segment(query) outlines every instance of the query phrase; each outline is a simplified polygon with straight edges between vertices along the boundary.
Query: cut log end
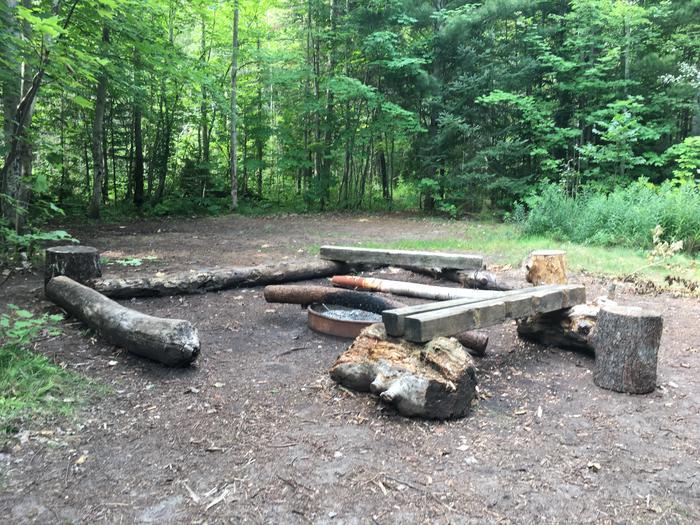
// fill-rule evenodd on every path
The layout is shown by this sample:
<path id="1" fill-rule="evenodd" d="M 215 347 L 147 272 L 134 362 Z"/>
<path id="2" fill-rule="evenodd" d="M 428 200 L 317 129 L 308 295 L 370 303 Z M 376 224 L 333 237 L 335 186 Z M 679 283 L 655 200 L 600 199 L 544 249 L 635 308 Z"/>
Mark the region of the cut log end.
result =
<path id="1" fill-rule="evenodd" d="M 380 323 L 366 328 L 347 350 L 339 357 L 330 370 L 331 377 L 337 382 L 351 389 L 378 394 L 381 400 L 393 404 L 401 415 L 438 419 L 448 419 L 467 416 L 476 392 L 477 381 L 472 360 L 461 345 L 454 339 L 439 337 L 424 345 L 420 345 L 389 337 Z"/>
<path id="2" fill-rule="evenodd" d="M 658 351 L 663 328 L 663 320 L 659 314 L 635 306 L 604 306 L 600 311 L 597 324 L 591 337 L 596 353 L 596 358 L 593 377 L 595 384 L 603 388 L 620 392 L 643 394 L 652 392 L 656 387 Z"/>

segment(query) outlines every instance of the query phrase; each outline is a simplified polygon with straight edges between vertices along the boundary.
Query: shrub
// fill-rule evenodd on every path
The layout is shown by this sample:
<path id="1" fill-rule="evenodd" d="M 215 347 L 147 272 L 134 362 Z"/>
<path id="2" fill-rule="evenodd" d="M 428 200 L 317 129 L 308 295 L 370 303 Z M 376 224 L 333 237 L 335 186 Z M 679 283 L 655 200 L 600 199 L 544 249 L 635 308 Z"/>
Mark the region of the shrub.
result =
<path id="1" fill-rule="evenodd" d="M 530 210 L 523 222 L 525 234 L 543 235 L 579 243 L 601 245 L 620 245 L 647 249 L 652 247 L 652 230 L 658 225 L 662 226 L 667 239 L 673 241 L 683 241 L 686 252 L 693 253 L 700 250 L 700 185 L 691 181 L 668 181 L 660 185 L 653 185 L 643 178 L 625 187 L 618 188 L 608 194 L 592 191 L 584 192 L 576 197 L 569 196 L 562 186 L 551 184 L 545 185 L 538 194 L 525 200 Z"/>

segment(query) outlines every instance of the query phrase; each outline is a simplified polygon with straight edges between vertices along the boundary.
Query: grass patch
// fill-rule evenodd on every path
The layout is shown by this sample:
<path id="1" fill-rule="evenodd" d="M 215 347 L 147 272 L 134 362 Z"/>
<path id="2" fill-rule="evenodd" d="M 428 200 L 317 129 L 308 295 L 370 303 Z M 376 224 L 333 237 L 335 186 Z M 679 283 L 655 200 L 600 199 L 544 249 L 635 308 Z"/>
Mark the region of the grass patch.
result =
<path id="1" fill-rule="evenodd" d="M 87 380 L 56 365 L 47 357 L 29 350 L 31 344 L 41 338 L 53 336 L 59 333 L 55 325 L 62 316 L 48 316 L 35 317 L 32 313 L 10 305 L 10 312 L 0 315 L 0 433 L 10 433 L 18 431 L 21 424 L 39 417 L 68 416 L 83 399 L 89 385 Z"/>
<path id="2" fill-rule="evenodd" d="M 429 240 L 420 240 L 407 238 L 386 243 L 363 243 L 366 247 L 437 251 L 456 251 L 481 254 L 487 256 L 490 263 L 518 266 L 533 249 L 561 249 L 567 251 L 567 262 L 570 269 L 575 272 L 586 272 L 599 275 L 622 277 L 633 274 L 660 283 L 669 275 L 700 282 L 700 265 L 698 259 L 683 255 L 676 255 L 659 265 L 649 266 L 648 252 L 624 247 L 609 247 L 591 246 L 567 242 L 558 242 L 542 236 L 524 236 L 519 227 L 509 224 L 481 223 L 468 223 L 464 229 L 464 236 L 444 236 Z"/>

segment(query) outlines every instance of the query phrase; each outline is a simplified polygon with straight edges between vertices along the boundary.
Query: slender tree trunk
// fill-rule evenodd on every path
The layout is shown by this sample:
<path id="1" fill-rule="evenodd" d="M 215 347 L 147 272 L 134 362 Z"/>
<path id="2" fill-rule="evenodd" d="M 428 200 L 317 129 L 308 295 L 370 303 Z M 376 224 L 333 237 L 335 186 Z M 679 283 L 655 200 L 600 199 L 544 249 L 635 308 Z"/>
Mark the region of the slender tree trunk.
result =
<path id="1" fill-rule="evenodd" d="M 95 219 L 100 219 L 101 196 L 102 186 L 106 173 L 105 160 L 103 151 L 104 118 L 105 114 L 107 87 L 107 72 L 103 69 L 100 75 L 96 91 L 96 98 L 94 115 L 92 127 L 92 146 L 93 174 L 92 195 L 88 211 L 88 217 Z M 106 48 L 109 43 L 109 28 L 105 25 L 102 31 L 103 55 L 106 51 Z"/>
<path id="2" fill-rule="evenodd" d="M 142 122 L 142 113 L 141 98 L 137 92 L 134 97 L 133 106 L 133 137 L 134 153 L 133 176 L 133 202 L 136 207 L 140 209 L 144 202 L 144 162 L 143 145 Z M 141 77 L 140 73 L 141 65 L 139 50 L 134 49 L 134 74 L 136 87 L 137 91 L 141 86 Z"/>
<path id="3" fill-rule="evenodd" d="M 231 205 L 234 210 L 238 208 L 237 163 L 237 85 L 239 43 L 238 38 L 239 13 L 238 0 L 234 0 L 233 7 L 234 5 L 232 39 L 231 70 L 231 103 L 230 154 L 230 171 L 231 193 Z"/>
<path id="4" fill-rule="evenodd" d="M 201 171 L 202 177 L 201 184 L 203 193 L 208 183 L 210 174 L 210 134 L 208 108 L 209 110 L 208 92 L 207 87 L 204 81 L 201 86 L 201 102 L 200 125 L 201 149 Z M 206 41 L 206 29 L 205 18 L 202 16 L 201 25 L 201 54 L 203 63 L 206 65 L 207 50 Z"/>

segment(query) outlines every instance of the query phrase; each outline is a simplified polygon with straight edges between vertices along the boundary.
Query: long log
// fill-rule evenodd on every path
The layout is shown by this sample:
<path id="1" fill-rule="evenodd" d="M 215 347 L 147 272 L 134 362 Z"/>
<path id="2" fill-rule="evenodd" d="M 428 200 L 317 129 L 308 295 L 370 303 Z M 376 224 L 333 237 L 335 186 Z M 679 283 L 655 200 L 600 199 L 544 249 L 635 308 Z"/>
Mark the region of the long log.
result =
<path id="1" fill-rule="evenodd" d="M 355 247 L 322 246 L 320 250 L 320 257 L 324 259 L 349 263 L 359 263 L 374 264 L 386 266 L 414 266 L 477 270 L 483 268 L 483 257 L 476 255 L 433 252 L 359 248 Z"/>
<path id="2" fill-rule="evenodd" d="M 482 300 L 500 296 L 500 292 L 436 286 L 374 278 L 367 278 L 352 276 L 335 276 L 330 280 L 334 286 L 351 289 L 382 292 L 411 297 L 430 299 L 436 301 L 444 301 L 460 299 L 467 299 Z"/>
<path id="3" fill-rule="evenodd" d="M 443 279 L 459 283 L 465 288 L 499 291 L 507 291 L 524 287 L 524 284 L 507 282 L 500 279 L 493 273 L 485 270 L 461 270 L 438 268 L 429 268 L 413 266 L 400 266 L 403 268 L 413 272 L 433 277 L 435 279 Z"/>
<path id="4" fill-rule="evenodd" d="M 260 286 L 327 277 L 348 271 L 347 265 L 331 261 L 316 260 L 303 262 L 289 262 L 251 267 L 236 267 L 196 270 L 168 274 L 160 273 L 150 276 L 91 280 L 90 284 L 94 289 L 110 297 L 117 298 L 126 298 L 150 296 L 164 296 L 186 294 L 194 294 L 236 288 Z"/>
<path id="5" fill-rule="evenodd" d="M 305 306 L 315 303 L 319 303 L 337 305 L 360 309 L 376 313 L 381 313 L 385 310 L 404 307 L 405 304 L 394 300 L 369 293 L 320 286 L 306 285 L 271 285 L 265 287 L 263 294 L 266 301 L 272 303 L 290 303 Z"/>
<path id="6" fill-rule="evenodd" d="M 51 278 L 45 288 L 46 296 L 72 316 L 78 319 L 94 330 L 107 341 L 123 348 L 134 354 L 154 360 L 170 366 L 183 366 L 192 363 L 200 353 L 200 344 L 197 331 L 188 321 L 153 317 L 122 306 L 90 288 L 82 285 L 65 276 Z"/>

